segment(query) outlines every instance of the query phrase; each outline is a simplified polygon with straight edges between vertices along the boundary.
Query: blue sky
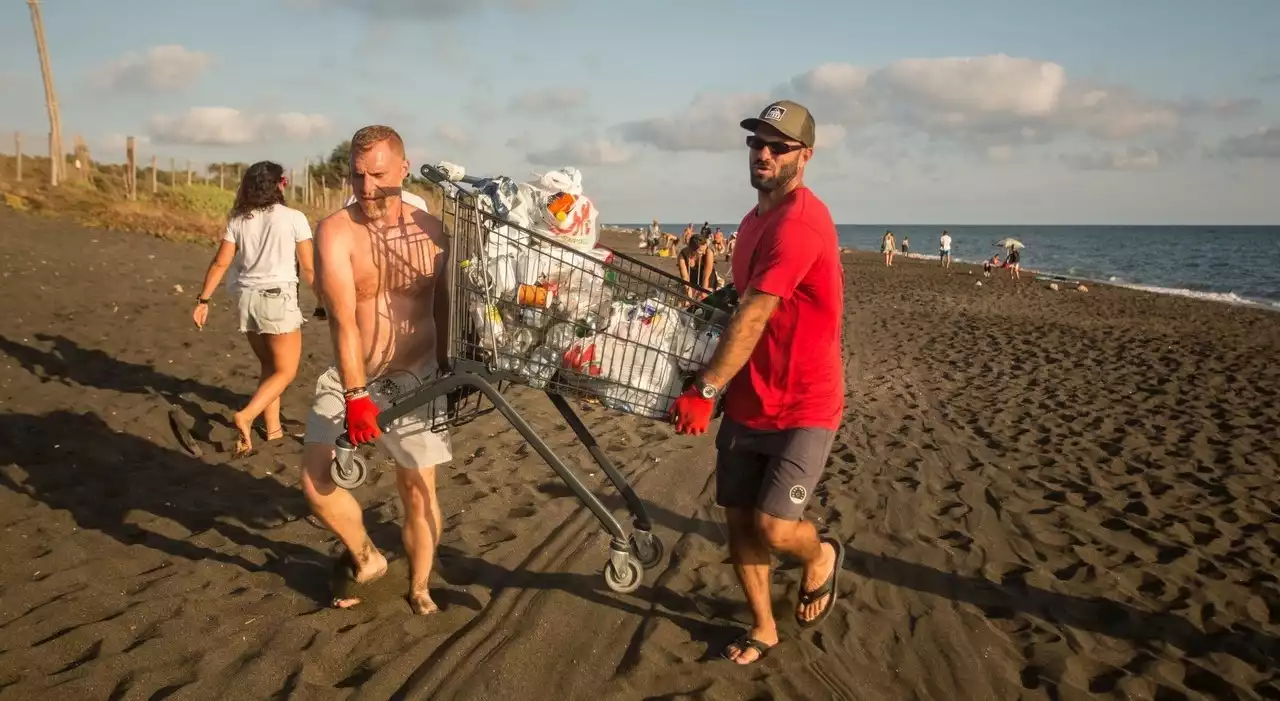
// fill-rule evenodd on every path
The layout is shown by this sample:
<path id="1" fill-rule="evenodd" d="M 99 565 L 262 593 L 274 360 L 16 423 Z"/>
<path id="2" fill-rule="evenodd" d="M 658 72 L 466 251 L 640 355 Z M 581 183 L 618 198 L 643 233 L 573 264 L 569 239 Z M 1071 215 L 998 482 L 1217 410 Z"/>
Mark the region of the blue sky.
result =
<path id="1" fill-rule="evenodd" d="M 44 0 L 44 14 L 67 141 L 82 134 L 100 160 L 122 160 L 124 135 L 140 138 L 142 155 L 196 161 L 273 159 L 296 168 L 369 122 L 389 123 L 403 132 L 414 164 L 450 159 L 478 172 L 521 176 L 563 165 L 577 165 L 605 221 L 736 222 L 753 203 L 739 121 L 777 97 L 796 98 L 814 110 L 821 143 L 807 180 L 842 223 L 1280 223 L 1280 52 L 1274 48 L 1280 3 L 1273 0 L 1076 2 L 921 2 L 654 0 L 644 4 L 586 0 L 229 0 L 220 2 Z M 15 1 L 0 6 L 0 131 L 22 130 L 36 144 L 48 130 L 27 4 Z"/>

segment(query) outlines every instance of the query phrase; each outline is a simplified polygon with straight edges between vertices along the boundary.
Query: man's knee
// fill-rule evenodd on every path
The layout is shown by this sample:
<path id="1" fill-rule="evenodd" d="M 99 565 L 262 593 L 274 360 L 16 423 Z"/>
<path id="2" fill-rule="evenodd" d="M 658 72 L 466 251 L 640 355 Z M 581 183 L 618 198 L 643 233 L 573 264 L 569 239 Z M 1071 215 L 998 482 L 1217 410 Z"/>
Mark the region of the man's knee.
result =
<path id="1" fill-rule="evenodd" d="M 326 497 L 332 494 L 339 488 L 334 482 L 331 475 L 331 466 L 334 455 L 334 447 L 328 444 L 318 443 L 305 443 L 303 451 L 301 473 L 301 481 L 304 492 L 308 499 L 314 500 L 319 497 Z"/>
<path id="2" fill-rule="evenodd" d="M 406 517 L 422 517 L 435 508 L 435 491 L 434 486 L 435 466 L 411 469 L 399 468 L 396 469 L 397 484 L 406 512 Z"/>
<path id="3" fill-rule="evenodd" d="M 754 520 L 754 527 L 761 541 L 772 550 L 786 550 L 793 541 L 800 522 L 785 520 L 757 510 Z"/>

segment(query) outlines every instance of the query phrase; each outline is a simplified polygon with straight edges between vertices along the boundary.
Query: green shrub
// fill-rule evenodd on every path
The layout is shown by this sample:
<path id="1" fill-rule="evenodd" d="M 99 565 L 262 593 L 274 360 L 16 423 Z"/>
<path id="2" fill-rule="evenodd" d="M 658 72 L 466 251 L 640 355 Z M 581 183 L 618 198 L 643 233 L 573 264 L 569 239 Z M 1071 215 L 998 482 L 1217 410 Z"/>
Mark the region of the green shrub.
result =
<path id="1" fill-rule="evenodd" d="M 235 192 L 210 185 L 194 184 L 162 189 L 157 195 L 157 199 L 160 203 L 203 216 L 215 219 L 225 218 L 235 201 Z"/>

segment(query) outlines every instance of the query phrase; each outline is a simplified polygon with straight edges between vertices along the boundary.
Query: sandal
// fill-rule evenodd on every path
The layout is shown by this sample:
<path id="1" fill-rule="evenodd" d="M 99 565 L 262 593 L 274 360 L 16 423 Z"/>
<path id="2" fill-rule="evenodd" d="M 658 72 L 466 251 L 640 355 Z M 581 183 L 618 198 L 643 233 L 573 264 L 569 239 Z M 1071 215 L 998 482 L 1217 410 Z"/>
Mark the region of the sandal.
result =
<path id="1" fill-rule="evenodd" d="M 763 660 L 772 648 L 772 645 L 768 645 L 757 639 L 751 637 L 749 632 L 744 631 L 738 638 L 728 645 L 722 653 L 722 657 L 737 664 L 746 665 L 754 664 Z M 757 658 L 749 662 L 738 662 L 730 656 L 730 652 L 736 648 L 740 654 L 750 649 L 757 651 Z"/>
<path id="2" fill-rule="evenodd" d="M 831 613 L 838 598 L 838 587 L 839 577 L 843 569 L 845 550 L 841 542 L 833 538 L 823 538 L 821 542 L 827 542 L 833 545 L 836 556 L 832 572 L 821 586 L 814 590 L 808 591 L 803 590 L 803 580 L 798 597 L 798 606 L 796 614 L 796 621 L 802 628 L 810 628 L 819 624 Z M 800 610 L 828 596 L 827 604 L 819 614 L 812 619 L 806 620 L 801 617 Z"/>

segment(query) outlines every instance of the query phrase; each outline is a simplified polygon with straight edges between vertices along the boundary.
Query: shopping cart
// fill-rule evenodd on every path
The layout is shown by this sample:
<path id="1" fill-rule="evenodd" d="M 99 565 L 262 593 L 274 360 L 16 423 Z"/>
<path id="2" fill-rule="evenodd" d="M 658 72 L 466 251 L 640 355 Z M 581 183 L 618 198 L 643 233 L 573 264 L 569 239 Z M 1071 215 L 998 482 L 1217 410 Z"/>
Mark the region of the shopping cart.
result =
<path id="1" fill-rule="evenodd" d="M 601 523 L 611 537 L 609 558 L 603 570 L 606 587 L 625 594 L 639 588 L 644 569 L 656 566 L 664 557 L 664 546 L 656 535 L 644 504 L 571 407 L 570 399 L 602 404 L 606 408 L 656 419 L 665 417 L 669 405 L 707 361 L 730 314 L 724 293 L 707 298 L 707 292 L 638 260 L 602 248 L 588 254 L 510 222 L 496 193 L 511 181 L 466 177 L 451 182 L 443 170 L 423 165 L 422 176 L 446 189 L 441 217 L 451 242 L 449 256 L 450 291 L 449 368 L 435 378 L 427 378 L 379 413 L 378 423 L 383 430 L 410 413 L 432 413 L 431 430 L 445 430 L 498 410 Z M 543 392 L 624 499 L 633 520 L 630 533 L 503 397 L 515 384 Z M 344 435 L 338 440 L 330 474 L 337 485 L 350 489 L 361 485 L 368 476 L 368 465 Z"/>

